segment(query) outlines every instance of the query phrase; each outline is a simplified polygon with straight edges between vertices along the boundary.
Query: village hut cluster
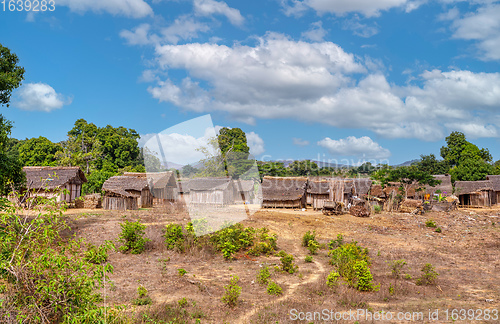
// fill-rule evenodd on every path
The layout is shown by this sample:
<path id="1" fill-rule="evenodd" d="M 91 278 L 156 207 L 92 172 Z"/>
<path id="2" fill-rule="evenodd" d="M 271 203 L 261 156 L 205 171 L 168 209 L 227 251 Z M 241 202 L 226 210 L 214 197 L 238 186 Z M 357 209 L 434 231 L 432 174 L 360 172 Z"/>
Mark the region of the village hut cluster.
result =
<path id="1" fill-rule="evenodd" d="M 79 167 L 24 167 L 27 181 L 25 197 L 41 196 L 71 203 L 80 208 L 100 208 L 116 210 L 131 210 L 178 202 L 194 205 L 226 206 L 236 204 L 252 204 L 262 202 L 262 208 L 284 208 L 299 209 L 311 207 L 315 210 L 322 210 L 328 202 L 338 202 L 346 206 L 363 202 L 368 206 L 379 205 L 386 210 L 393 210 L 394 198 L 401 194 L 399 183 L 390 183 L 383 187 L 367 178 L 346 179 L 321 177 L 263 177 L 260 191 L 257 180 L 234 180 L 228 177 L 196 178 L 188 180 L 178 179 L 175 172 L 142 173 L 127 173 L 109 178 L 102 186 L 103 196 L 96 194 L 82 196 L 82 185 L 88 181 Z M 458 181 L 452 184 L 450 175 L 435 175 L 434 178 L 441 181 L 436 187 L 411 185 L 406 186 L 405 198 L 411 208 L 419 201 L 444 201 L 446 197 L 456 197 L 459 206 L 468 207 L 489 207 L 500 203 L 500 175 L 491 175 L 482 181 Z"/>

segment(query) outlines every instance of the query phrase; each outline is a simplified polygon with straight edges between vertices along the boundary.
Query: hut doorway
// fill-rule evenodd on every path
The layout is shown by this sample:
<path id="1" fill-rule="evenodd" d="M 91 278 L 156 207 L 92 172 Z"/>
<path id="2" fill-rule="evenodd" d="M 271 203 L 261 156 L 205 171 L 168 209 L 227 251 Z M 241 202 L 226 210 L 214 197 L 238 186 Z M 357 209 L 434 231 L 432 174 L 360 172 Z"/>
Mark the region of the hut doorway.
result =
<path id="1" fill-rule="evenodd" d="M 460 199 L 460 205 L 464 206 L 468 206 L 471 205 L 471 196 L 469 194 L 459 195 Z"/>

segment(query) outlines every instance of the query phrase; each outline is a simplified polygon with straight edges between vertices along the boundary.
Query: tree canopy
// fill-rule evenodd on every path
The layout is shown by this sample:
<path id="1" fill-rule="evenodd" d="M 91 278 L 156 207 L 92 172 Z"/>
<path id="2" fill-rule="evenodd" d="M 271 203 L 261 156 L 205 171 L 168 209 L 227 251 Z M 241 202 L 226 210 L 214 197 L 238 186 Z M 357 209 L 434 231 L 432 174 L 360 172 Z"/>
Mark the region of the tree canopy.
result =
<path id="1" fill-rule="evenodd" d="M 11 94 L 13 90 L 19 87 L 24 79 L 24 68 L 18 65 L 19 60 L 16 54 L 12 53 L 8 48 L 0 44 L 0 105 L 5 105 L 8 107 L 10 102 Z"/>

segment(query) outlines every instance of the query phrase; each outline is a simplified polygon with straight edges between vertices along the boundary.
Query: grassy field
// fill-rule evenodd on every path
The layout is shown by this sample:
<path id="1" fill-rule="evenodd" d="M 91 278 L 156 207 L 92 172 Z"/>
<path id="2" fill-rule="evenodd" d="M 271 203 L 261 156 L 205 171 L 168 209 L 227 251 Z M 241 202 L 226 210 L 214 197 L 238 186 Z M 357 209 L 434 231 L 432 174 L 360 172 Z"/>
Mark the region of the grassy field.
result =
<path id="1" fill-rule="evenodd" d="M 308 312 L 346 312 L 350 310 L 363 309 L 373 312 L 391 312 L 394 318 L 376 322 L 387 323 L 406 323 L 411 321 L 396 319 L 398 312 L 423 312 L 425 321 L 415 320 L 422 323 L 428 322 L 429 311 L 439 309 L 439 320 L 434 323 L 447 323 L 445 311 L 456 309 L 475 310 L 500 309 L 500 209 L 464 209 L 451 212 L 429 212 L 422 216 L 399 213 L 379 213 L 367 218 L 357 218 L 350 215 L 326 216 L 314 211 L 272 210 L 261 210 L 242 222 L 243 226 L 266 227 L 278 236 L 278 249 L 294 255 L 298 272 L 291 274 L 275 270 L 281 259 L 275 255 L 254 257 L 239 252 L 234 260 L 227 261 L 211 247 L 191 249 L 181 253 L 166 249 L 163 236 L 165 225 L 175 223 L 186 225 L 190 220 L 186 211 L 179 207 L 170 207 L 124 212 L 97 210 L 68 210 L 66 214 L 74 234 L 95 244 L 100 244 L 107 240 L 117 241 L 121 229 L 120 224 L 127 220 L 138 220 L 147 226 L 145 236 L 151 240 L 142 254 L 133 255 L 111 250 L 108 259 L 115 269 L 104 291 L 106 305 L 128 305 L 126 312 L 139 318 L 138 322 L 148 323 L 147 318 L 162 318 L 167 323 L 312 323 L 323 323 L 325 318 L 313 320 L 293 320 L 292 308 L 306 316 Z M 303 235 L 308 231 L 315 231 L 318 242 L 325 245 L 339 234 L 343 234 L 344 242 L 357 241 L 360 246 L 368 248 L 374 284 L 380 285 L 378 291 L 362 292 L 343 284 L 334 289 L 326 286 L 326 277 L 334 267 L 329 264 L 328 249 L 320 249 L 311 262 L 304 262 L 309 251 L 301 245 Z M 236 307 L 232 308 L 221 301 L 225 288 L 233 275 L 238 275 L 241 294 Z M 259 269 L 269 266 L 272 280 L 284 289 L 281 295 L 268 295 L 265 285 L 260 285 L 256 279 Z M 427 263 L 432 264 L 439 275 L 434 285 L 417 285 L 416 280 L 422 275 L 421 268 Z M 152 304 L 140 306 L 133 305 L 139 285 L 146 288 Z M 400 278 L 392 276 L 390 262 L 405 259 Z M 487 320 L 477 311 L 477 323 L 499 323 L 493 319 Z M 329 321 L 333 323 L 355 323 L 351 318 Z M 428 220 L 433 220 L 437 227 L 426 227 Z M 473 321 L 458 318 L 457 322 L 469 323 Z M 178 269 L 185 269 L 186 274 L 180 277 Z M 442 233 L 435 232 L 438 226 Z M 369 322 L 361 318 L 360 323 Z"/>

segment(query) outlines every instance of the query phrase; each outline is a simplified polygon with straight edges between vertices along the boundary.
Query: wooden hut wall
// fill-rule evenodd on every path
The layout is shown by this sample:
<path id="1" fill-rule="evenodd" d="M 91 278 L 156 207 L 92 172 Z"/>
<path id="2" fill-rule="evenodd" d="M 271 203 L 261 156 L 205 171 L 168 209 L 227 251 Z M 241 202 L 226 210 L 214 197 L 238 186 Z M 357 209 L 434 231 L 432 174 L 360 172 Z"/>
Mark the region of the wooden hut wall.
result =
<path id="1" fill-rule="evenodd" d="M 262 207 L 265 208 L 301 208 L 305 207 L 306 202 L 305 198 L 305 194 L 302 199 L 292 200 L 263 200 Z"/>
<path id="2" fill-rule="evenodd" d="M 189 197 L 191 204 L 204 204 L 225 205 L 232 204 L 234 201 L 233 196 L 233 192 L 232 188 L 229 188 L 225 190 L 191 190 Z"/>
<path id="3" fill-rule="evenodd" d="M 459 197 L 460 205 L 464 206 L 477 207 L 490 207 L 494 193 L 493 191 L 492 191 L 485 190 L 477 192 L 468 194 L 459 195 Z"/>
<path id="4" fill-rule="evenodd" d="M 311 198 L 312 198 L 312 203 L 313 209 L 317 210 L 318 209 L 322 209 L 324 205 L 325 201 L 329 200 L 329 194 L 313 194 Z"/>
<path id="5" fill-rule="evenodd" d="M 150 190 L 148 189 L 143 189 L 141 192 L 140 200 L 139 202 L 139 206 L 142 208 L 148 208 L 153 206 L 153 196 Z"/>
<path id="6" fill-rule="evenodd" d="M 112 210 L 137 210 L 138 208 L 138 199 L 133 197 L 123 197 L 105 196 L 102 203 L 103 207 L 103 209 Z"/>

